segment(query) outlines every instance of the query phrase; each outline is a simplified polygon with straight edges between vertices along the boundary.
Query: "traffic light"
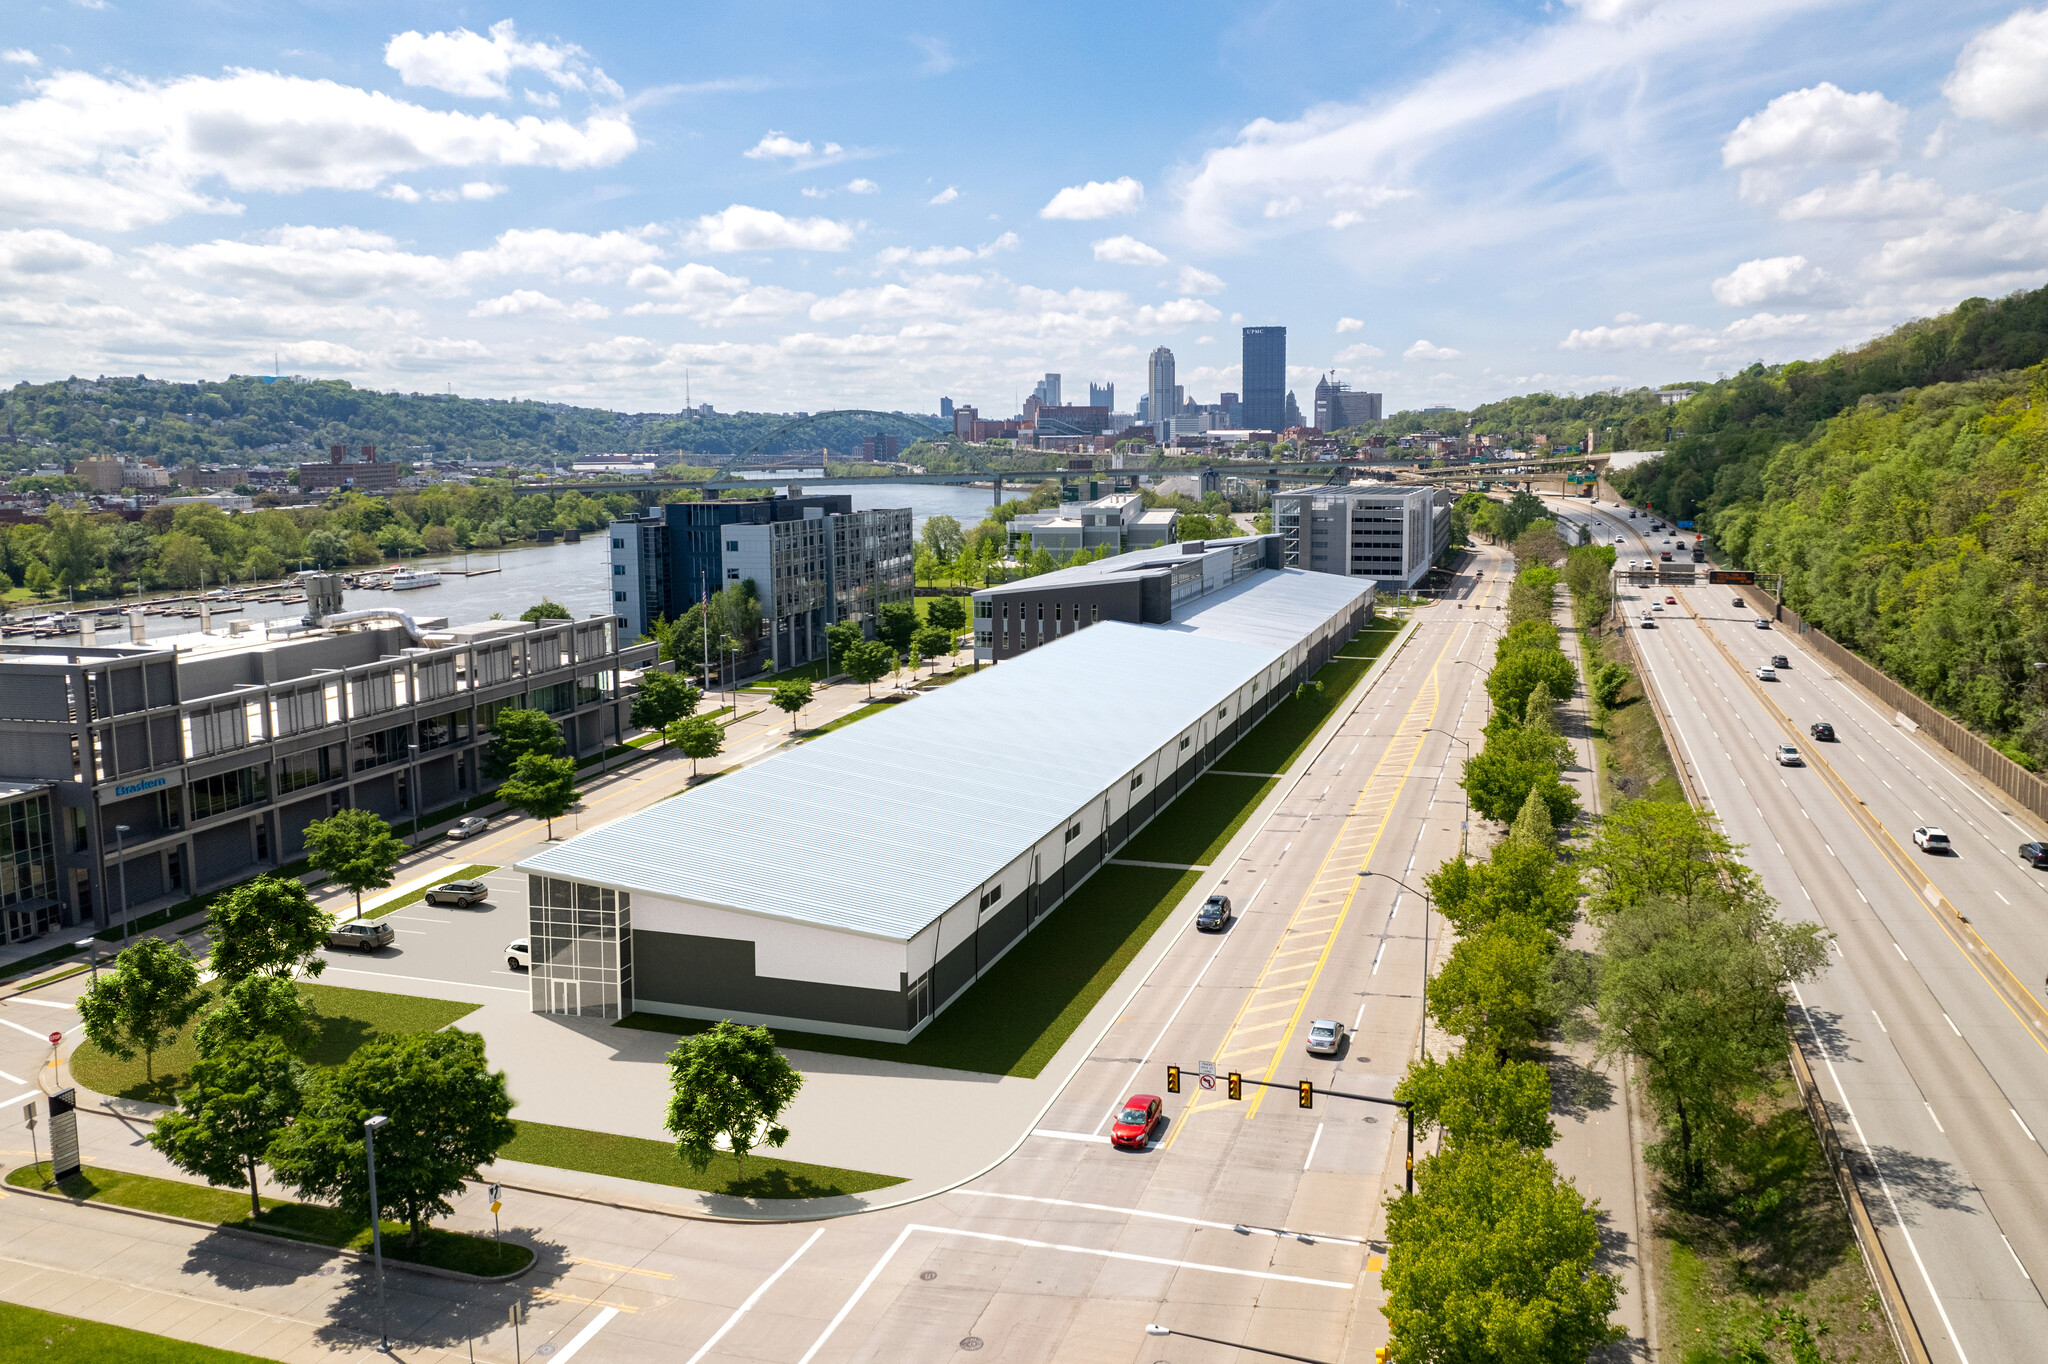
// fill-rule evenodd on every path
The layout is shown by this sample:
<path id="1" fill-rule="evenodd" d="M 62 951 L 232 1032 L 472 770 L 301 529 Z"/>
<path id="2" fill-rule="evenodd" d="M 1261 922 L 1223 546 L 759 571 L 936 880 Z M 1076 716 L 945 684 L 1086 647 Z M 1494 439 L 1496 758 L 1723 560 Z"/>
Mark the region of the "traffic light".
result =
<path id="1" fill-rule="evenodd" d="M 1375 1359 L 1378 1364 L 1386 1364 L 1390 1357 L 1390 1352 L 1389 1347 L 1383 1346 L 1377 1348 L 1375 1352 Z"/>
<path id="2" fill-rule="evenodd" d="M 1240 1073 L 1234 1071 L 1228 1073 L 1228 1097 L 1233 1100 L 1242 1100 L 1242 1078 Z"/>
<path id="3" fill-rule="evenodd" d="M 1167 1068 L 1167 1079 L 1166 1086 L 1168 1093 L 1176 1094 L 1180 1092 L 1180 1068 L 1176 1065 L 1169 1064 Z"/>
<path id="4" fill-rule="evenodd" d="M 1313 1105 L 1313 1089 L 1312 1082 L 1308 1080 L 1299 1081 L 1298 1089 L 1299 1099 L 1299 1106 L 1304 1109 L 1311 1109 Z"/>

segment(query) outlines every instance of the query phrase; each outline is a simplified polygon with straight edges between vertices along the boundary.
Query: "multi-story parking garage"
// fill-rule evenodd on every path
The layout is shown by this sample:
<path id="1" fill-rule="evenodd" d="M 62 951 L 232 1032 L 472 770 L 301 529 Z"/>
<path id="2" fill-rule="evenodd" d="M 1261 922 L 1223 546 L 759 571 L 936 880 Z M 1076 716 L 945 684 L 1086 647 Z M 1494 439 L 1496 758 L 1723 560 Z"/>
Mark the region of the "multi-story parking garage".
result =
<path id="1" fill-rule="evenodd" d="M 1032 951 L 1030 933 L 1073 889 L 1369 619 L 1371 584 L 1312 572 L 1261 568 L 1255 551 L 1233 576 L 1239 541 L 1216 544 L 1217 572 L 1191 576 L 1183 593 L 1159 592 L 1160 624 L 1104 620 L 1052 636 L 1011 660 L 527 859 L 534 1009 L 611 1018 L 635 1010 L 906 1041 L 1008 951 Z M 1149 573 L 1157 553 L 1122 556 L 1132 573 Z M 1093 581 L 1118 559 L 1087 566 Z"/>

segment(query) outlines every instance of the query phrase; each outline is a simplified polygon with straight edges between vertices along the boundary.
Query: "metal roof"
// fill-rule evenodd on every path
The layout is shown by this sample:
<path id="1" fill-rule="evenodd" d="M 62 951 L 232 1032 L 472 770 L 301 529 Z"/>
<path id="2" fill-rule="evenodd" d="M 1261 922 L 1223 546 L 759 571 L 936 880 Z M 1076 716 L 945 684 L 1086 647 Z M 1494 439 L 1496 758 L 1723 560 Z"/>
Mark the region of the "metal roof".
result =
<path id="1" fill-rule="evenodd" d="M 892 939 L 910 940 L 1300 641 L 1301 637 L 1362 595 L 1366 584 L 1300 571 L 1263 571 L 1225 593 L 1212 628 L 1101 623 L 566 842 L 519 863 L 519 869 Z"/>

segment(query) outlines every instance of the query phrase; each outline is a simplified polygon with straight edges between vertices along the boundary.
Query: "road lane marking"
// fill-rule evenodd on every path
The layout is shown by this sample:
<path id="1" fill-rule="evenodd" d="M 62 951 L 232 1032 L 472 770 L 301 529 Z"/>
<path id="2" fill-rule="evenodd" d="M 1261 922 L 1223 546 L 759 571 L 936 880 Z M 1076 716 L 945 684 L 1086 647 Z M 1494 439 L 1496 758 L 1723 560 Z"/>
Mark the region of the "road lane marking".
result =
<path id="1" fill-rule="evenodd" d="M 0 1016 L 0 1023 L 41 1041 L 47 1041 L 47 1034 L 26 1027 Z"/>
<path id="2" fill-rule="evenodd" d="M 7 1002 L 21 1004 L 72 1011 L 75 1007 L 75 1003 L 72 1003 L 15 997 Z"/>
<path id="3" fill-rule="evenodd" d="M 1112 1205 L 1014 1193 L 969 1189 L 959 1189 L 952 1192 L 965 1196 L 1008 1200 L 1115 1213 L 1152 1220 L 1309 1242 L 1357 1246 L 1365 1245 L 1364 1240 L 1327 1234 L 1211 1220 Z"/>
<path id="4" fill-rule="evenodd" d="M 1888 1035 L 1888 1028 L 1886 1028 L 1876 1010 L 1872 1009 L 1871 1011 L 1874 1019 L 1878 1022 L 1880 1029 Z"/>
<path id="5" fill-rule="evenodd" d="M 1097 1134 L 1073 1132 L 1050 1129 L 1034 1128 L 1030 1135 L 1038 1137 L 1088 1143 L 1109 1143 L 1110 1138 Z"/>
<path id="6" fill-rule="evenodd" d="M 400 980 L 513 993 L 530 994 L 529 990 L 476 984 L 471 982 L 438 979 L 338 967 L 330 963 L 326 969 L 331 972 L 369 976 L 383 979 Z"/>
<path id="7" fill-rule="evenodd" d="M 1311 1165 L 1323 1132 L 1324 1124 L 1319 1121 L 1302 1168 L 1306 1173 Z"/>
<path id="8" fill-rule="evenodd" d="M 600 1299 L 584 1297 L 548 1288 L 536 1287 L 529 1290 L 532 1296 L 544 1300 L 569 1302 L 631 1313 L 637 1313 L 638 1308 L 621 1304 L 610 1304 Z"/>
<path id="9" fill-rule="evenodd" d="M 1930 1103 L 1923 1101 L 1923 1105 L 1926 1109 L 1937 1130 L 1945 1135 L 1945 1127 L 1941 1124 Z"/>
<path id="10" fill-rule="evenodd" d="M 1899 944 L 1893 939 L 1893 946 L 1903 960 L 1910 963 L 1910 959 Z"/>
<path id="11" fill-rule="evenodd" d="M 1947 1013 L 1943 1011 L 1942 1016 L 1955 1035 L 1960 1038 L 1962 1035 Z"/>
<path id="12" fill-rule="evenodd" d="M 578 1257 L 570 1257 L 570 1263 L 585 1265 L 605 1269 L 667 1280 L 675 1277 L 670 1273 Z"/>
<path id="13" fill-rule="evenodd" d="M 757 1287 L 727 1319 L 723 1325 L 685 1363 L 698 1364 L 758 1301 L 765 1293 L 823 1235 L 824 1227 L 816 1230 L 792 1255 Z"/>
<path id="14" fill-rule="evenodd" d="M 2038 1142 L 2031 1130 L 2015 1109 L 2009 1106 L 2009 1110 L 2030 1141 Z"/>
<path id="15" fill-rule="evenodd" d="M 577 1354 L 581 1348 L 618 1314 L 620 1307 L 607 1306 L 553 1357 L 557 1364 L 565 1364 Z"/>

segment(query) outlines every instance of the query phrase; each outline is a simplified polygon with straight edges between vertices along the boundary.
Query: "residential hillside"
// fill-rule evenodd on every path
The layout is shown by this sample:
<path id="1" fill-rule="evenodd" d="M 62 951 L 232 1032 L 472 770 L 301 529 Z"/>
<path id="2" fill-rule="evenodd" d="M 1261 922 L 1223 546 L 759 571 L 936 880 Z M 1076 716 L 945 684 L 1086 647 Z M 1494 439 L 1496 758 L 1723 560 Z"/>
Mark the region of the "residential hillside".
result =
<path id="1" fill-rule="evenodd" d="M 722 457 L 744 450 L 790 419 L 779 413 L 740 413 L 702 417 L 679 413 L 626 413 L 534 401 L 482 399 L 361 389 L 341 380 L 277 381 L 242 376 L 220 381 L 177 383 L 136 376 L 17 385 L 5 393 L 6 444 L 0 444 L 0 468 L 12 473 L 45 462 L 114 452 L 176 463 L 188 458 L 229 463 L 297 460 L 334 443 L 370 443 L 399 461 L 440 456 L 537 462 L 589 453 L 699 454 Z M 763 447 L 769 453 L 825 447 L 844 454 L 879 426 L 875 419 L 847 418 L 807 426 Z M 917 431 L 907 420 L 878 427 L 909 444 Z"/>

